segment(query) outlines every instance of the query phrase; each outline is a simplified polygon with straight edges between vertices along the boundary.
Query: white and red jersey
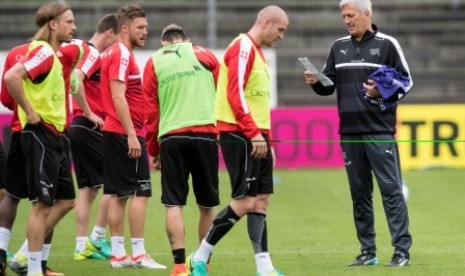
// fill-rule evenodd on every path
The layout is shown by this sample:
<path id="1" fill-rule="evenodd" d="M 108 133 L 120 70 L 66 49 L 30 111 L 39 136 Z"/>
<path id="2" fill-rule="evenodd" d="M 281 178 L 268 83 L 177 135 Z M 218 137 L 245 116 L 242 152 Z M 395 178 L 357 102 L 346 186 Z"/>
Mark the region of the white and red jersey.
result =
<path id="1" fill-rule="evenodd" d="M 248 82 L 256 58 L 260 58 L 266 61 L 264 54 L 259 45 L 247 34 L 249 39 L 237 39 L 233 44 L 229 46 L 224 55 L 223 60 L 224 64 L 228 67 L 228 73 L 227 80 L 228 84 L 227 89 L 227 98 L 238 124 L 231 124 L 226 122 L 220 121 L 217 122 L 217 127 L 219 131 L 232 131 L 230 132 L 238 131 L 243 132 L 245 136 L 251 138 L 261 132 L 267 134 L 272 141 L 270 130 L 259 129 L 253 119 L 248 106 L 244 98 L 243 92 Z M 254 46 L 258 50 L 254 51 Z M 249 41 L 255 44 L 251 45 Z M 260 56 L 256 56 L 258 52 Z"/>
<path id="2" fill-rule="evenodd" d="M 134 56 L 132 52 L 120 41 L 106 49 L 102 56 L 101 71 L 101 89 L 103 105 L 106 115 L 103 130 L 123 134 L 127 134 L 119 119 L 114 106 L 110 84 L 111 81 L 117 81 L 125 83 L 126 87 L 125 96 L 129 109 L 132 122 L 137 136 L 144 136 L 144 111 L 145 105 L 144 96 L 142 92 L 142 84 L 141 75 Z"/>
<path id="3" fill-rule="evenodd" d="M 47 76 L 53 66 L 54 58 L 54 54 L 52 49 L 48 47 L 45 47 L 41 45 L 33 49 L 28 53 L 27 53 L 23 59 L 18 62 L 22 63 L 26 70 L 29 78 L 32 82 L 39 81 L 43 78 Z"/>
<path id="4" fill-rule="evenodd" d="M 29 47 L 29 43 L 23 44 L 15 47 L 9 51 L 6 57 L 4 66 L 3 70 L 3 74 L 1 84 L 1 90 L 0 99 L 2 104 L 7 108 L 13 111 L 13 115 L 11 123 L 11 127 L 13 132 L 18 132 L 22 131 L 22 127 L 18 117 L 17 110 L 17 104 L 9 92 L 4 81 L 4 76 L 7 71 L 14 65 L 25 57 Z"/>
<path id="5" fill-rule="evenodd" d="M 85 76 L 83 83 L 85 91 L 85 97 L 91 111 L 100 117 L 104 119 L 104 114 L 103 110 L 101 93 L 100 86 L 100 72 L 101 60 L 99 51 L 89 42 L 82 42 L 83 55 L 81 59 L 76 68 L 82 71 Z M 82 109 L 73 97 L 73 116 L 83 116 L 83 112 Z"/>
<path id="6" fill-rule="evenodd" d="M 63 77 L 65 81 L 66 101 L 66 110 L 67 118 L 66 122 L 65 129 L 68 129 L 70 124 L 70 116 L 71 112 L 70 109 L 70 94 L 71 76 L 75 67 L 78 63 L 81 57 L 82 53 L 82 49 L 80 45 L 82 41 L 78 40 L 74 40 L 70 43 L 62 43 L 58 50 L 57 55 L 61 62 L 63 67 Z"/>

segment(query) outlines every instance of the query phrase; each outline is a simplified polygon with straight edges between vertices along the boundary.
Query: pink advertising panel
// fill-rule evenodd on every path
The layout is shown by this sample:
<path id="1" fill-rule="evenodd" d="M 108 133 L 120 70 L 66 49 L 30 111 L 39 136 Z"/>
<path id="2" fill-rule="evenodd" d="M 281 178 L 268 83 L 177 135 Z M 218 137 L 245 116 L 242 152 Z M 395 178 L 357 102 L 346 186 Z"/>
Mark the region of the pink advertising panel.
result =
<path id="1" fill-rule="evenodd" d="M 336 107 L 304 107 L 300 108 L 277 108 L 272 111 L 272 130 L 275 148 L 275 152 L 277 157 L 276 164 L 277 168 L 325 168 L 342 167 L 343 165 L 339 143 L 339 137 L 337 132 L 338 126 L 338 117 Z M 3 142 L 4 146 L 8 144 L 8 137 L 2 137 L 10 133 L 11 113 L 0 112 L 0 138 Z M 224 164 L 220 165 L 224 168 Z"/>
<path id="2" fill-rule="evenodd" d="M 309 167 L 322 168 L 343 167 L 343 162 L 339 143 L 338 126 L 339 121 L 336 107 L 301 107 L 299 108 L 277 108 L 272 111 L 272 127 L 273 139 L 275 142 L 275 152 L 277 157 L 276 166 L 280 168 L 298 168 Z"/>

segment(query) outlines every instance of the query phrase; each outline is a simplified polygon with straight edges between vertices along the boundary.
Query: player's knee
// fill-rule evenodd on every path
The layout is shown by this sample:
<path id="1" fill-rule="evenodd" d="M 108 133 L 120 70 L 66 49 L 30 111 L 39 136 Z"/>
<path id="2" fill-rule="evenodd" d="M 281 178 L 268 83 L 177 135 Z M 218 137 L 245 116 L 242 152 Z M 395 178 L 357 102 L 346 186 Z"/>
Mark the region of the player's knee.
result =
<path id="1" fill-rule="evenodd" d="M 269 196 L 267 195 L 258 195 L 253 209 L 253 212 L 264 214 L 266 214 L 269 206 Z"/>
<path id="2" fill-rule="evenodd" d="M 60 208 L 61 212 L 63 212 L 65 214 L 72 210 L 74 208 L 75 204 L 75 200 L 59 200 L 54 204 L 58 204 L 60 206 L 56 206 Z"/>

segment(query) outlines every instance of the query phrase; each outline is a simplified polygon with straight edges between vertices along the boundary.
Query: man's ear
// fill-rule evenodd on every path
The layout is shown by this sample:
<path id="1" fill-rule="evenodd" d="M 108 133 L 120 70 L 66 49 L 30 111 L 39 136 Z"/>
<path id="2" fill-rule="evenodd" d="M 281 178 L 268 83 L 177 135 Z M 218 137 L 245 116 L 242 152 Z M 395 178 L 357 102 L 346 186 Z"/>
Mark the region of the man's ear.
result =
<path id="1" fill-rule="evenodd" d="M 54 18 L 53 20 L 51 20 L 47 23 L 49 27 L 50 30 L 56 30 L 58 23 Z"/>
<path id="2" fill-rule="evenodd" d="M 128 33 L 129 32 L 129 28 L 128 24 L 122 24 L 120 28 L 120 31 L 124 33 Z"/>
<path id="3" fill-rule="evenodd" d="M 114 30 L 111 28 L 105 32 L 108 37 L 114 36 L 115 34 Z"/>

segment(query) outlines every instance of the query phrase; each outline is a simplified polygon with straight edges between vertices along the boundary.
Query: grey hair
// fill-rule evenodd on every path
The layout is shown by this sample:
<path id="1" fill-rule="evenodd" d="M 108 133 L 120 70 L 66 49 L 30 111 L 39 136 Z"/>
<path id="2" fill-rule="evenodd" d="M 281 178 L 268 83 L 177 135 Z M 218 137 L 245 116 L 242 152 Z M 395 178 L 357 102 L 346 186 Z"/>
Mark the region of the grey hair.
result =
<path id="1" fill-rule="evenodd" d="M 350 4 L 355 6 L 359 9 L 361 13 L 368 11 L 371 15 L 372 13 L 372 5 L 370 0 L 341 0 L 339 4 L 339 7 L 342 8 L 345 6 Z"/>

